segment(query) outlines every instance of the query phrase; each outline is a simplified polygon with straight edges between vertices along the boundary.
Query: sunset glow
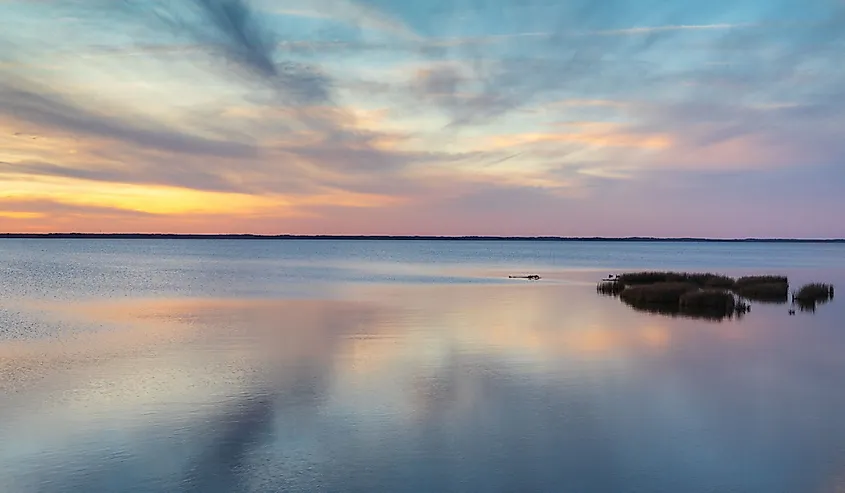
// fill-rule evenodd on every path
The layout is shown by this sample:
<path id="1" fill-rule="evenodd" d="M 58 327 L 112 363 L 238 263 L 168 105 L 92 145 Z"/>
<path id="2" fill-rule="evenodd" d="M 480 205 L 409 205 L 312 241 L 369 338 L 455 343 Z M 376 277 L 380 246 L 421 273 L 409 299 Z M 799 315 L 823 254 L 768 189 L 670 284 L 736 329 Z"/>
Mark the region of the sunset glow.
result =
<path id="1" fill-rule="evenodd" d="M 182 233 L 788 237 L 845 237 L 845 222 L 831 211 L 845 209 L 845 144 L 840 132 L 845 126 L 845 3 L 837 0 L 771 2 L 760 0 L 697 2 L 650 0 L 646 2 L 507 0 L 468 1 L 308 0 L 186 0 L 182 2 L 115 0 L 0 0 L 0 232 L 171 232 Z"/>

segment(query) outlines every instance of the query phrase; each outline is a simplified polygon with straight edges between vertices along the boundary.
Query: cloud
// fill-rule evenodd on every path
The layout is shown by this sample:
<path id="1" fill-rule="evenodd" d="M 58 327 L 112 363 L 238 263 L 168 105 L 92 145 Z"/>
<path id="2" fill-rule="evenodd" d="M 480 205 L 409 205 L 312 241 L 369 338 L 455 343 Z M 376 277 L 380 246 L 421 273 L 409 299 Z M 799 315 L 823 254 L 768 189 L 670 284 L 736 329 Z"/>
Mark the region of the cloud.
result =
<path id="1" fill-rule="evenodd" d="M 830 2 L 818 17 L 795 22 L 745 13 L 744 17 L 755 22 L 685 22 L 693 19 L 713 20 L 739 17 L 740 7 L 699 6 L 687 13 L 679 10 L 676 2 L 652 1 L 646 9 L 633 9 L 619 1 L 555 3 L 534 1 L 520 2 L 503 0 L 446 6 L 442 1 L 432 5 L 419 29 L 436 29 L 433 24 L 444 26 L 438 33 L 454 32 L 455 36 L 430 37 L 424 51 L 433 62 L 415 73 L 411 82 L 412 94 L 438 106 L 458 125 L 486 125 L 527 105 L 558 97 L 629 98 L 638 93 L 665 91 L 667 96 L 677 92 L 681 76 L 697 84 L 751 84 L 761 97 L 766 87 L 779 81 L 777 72 L 811 59 L 842 57 L 833 47 L 841 45 L 841 7 Z M 419 15 L 416 10 L 373 0 L 362 3 L 378 5 L 394 14 Z M 487 28 L 489 33 L 466 37 L 464 26 Z M 727 68 L 716 64 L 733 61 Z M 683 52 L 691 62 L 683 63 Z M 739 70 L 749 72 L 738 77 Z"/>
<path id="2" fill-rule="evenodd" d="M 257 151 L 253 146 L 236 142 L 209 139 L 189 134 L 168 126 L 136 116 L 130 121 L 87 108 L 58 94 L 52 93 L 46 87 L 37 85 L 34 81 L 16 80 L 12 74 L 0 70 L 0 113 L 43 127 L 72 134 L 94 136 L 121 141 L 144 147 L 150 147 L 174 152 L 233 157 L 254 157 Z"/>
<path id="3" fill-rule="evenodd" d="M 593 128 L 586 124 L 580 124 L 565 132 L 524 134 L 516 133 L 490 137 L 487 146 L 493 148 L 523 148 L 535 146 L 565 144 L 575 144 L 587 147 L 604 148 L 602 149 L 619 147 L 635 149 L 664 149 L 670 147 L 672 143 L 671 136 L 664 134 L 646 134 L 642 132 L 632 132 L 618 125 L 610 124 L 598 125 Z"/>
<path id="4" fill-rule="evenodd" d="M 412 96 L 435 104 L 450 116 L 452 125 L 466 126 L 486 124 L 550 94 L 572 93 L 603 79 L 602 86 L 616 84 L 639 63 L 633 56 L 627 62 L 619 58 L 632 54 L 651 41 L 609 34 L 624 34 L 623 30 L 591 29 L 599 18 L 609 23 L 623 16 L 620 2 L 573 2 L 569 4 L 535 1 L 504 1 L 449 4 L 436 2 L 423 11 L 409 5 L 375 0 L 361 0 L 363 4 L 378 7 L 423 31 L 436 32 L 437 36 L 429 36 L 427 45 L 420 46 L 418 51 L 432 61 L 431 66 L 418 71 L 411 82 Z M 464 34 L 467 27 L 471 30 L 487 28 L 487 33 L 472 37 Z M 680 31 L 693 25 L 663 26 L 663 31 Z M 655 17 L 668 7 L 660 2 L 654 5 Z M 637 22 L 636 11 L 634 16 L 626 22 Z M 662 27 L 647 28 L 657 33 Z M 605 34 L 597 39 L 595 34 Z"/>
<path id="5" fill-rule="evenodd" d="M 277 99 L 251 101 L 249 108 L 263 110 L 262 118 L 252 120 L 214 110 L 190 122 L 183 117 L 178 125 L 127 111 L 131 108 L 109 106 L 94 95 L 63 85 L 61 80 L 40 81 L 45 77 L 32 62 L 37 62 L 38 52 L 28 48 L 4 52 L 31 63 L 0 66 L 0 120 L 11 134 L 4 139 L 7 145 L 0 157 L 7 161 L 0 170 L 3 175 L 64 178 L 115 183 L 169 185 L 198 190 L 267 194 L 290 193 L 321 193 L 341 186 L 350 191 L 375 188 L 367 182 L 377 179 L 376 173 L 392 173 L 425 156 L 384 148 L 385 142 L 396 141 L 396 136 L 380 131 L 360 129 L 357 117 L 351 109 L 331 106 L 286 105 Z M 73 146 L 75 155 L 57 152 L 58 146 Z M 13 135 L 21 132 L 34 135 L 31 143 Z M 101 70 L 109 66 L 88 65 L 88 69 Z M 260 142 L 261 135 L 274 137 Z"/>
<path id="6" fill-rule="evenodd" d="M 16 213 L 21 214 L 20 218 L 25 219 L 54 216 L 75 217 L 88 217 L 95 216 L 109 218 L 151 218 L 157 216 L 148 212 L 111 207 L 75 204 L 48 199 L 9 199 L 0 197 L 0 214 L 8 215 L 14 218 Z"/>
<path id="7" fill-rule="evenodd" d="M 531 102 L 537 95 L 560 89 L 568 79 L 578 78 L 595 69 L 590 61 L 573 54 L 569 59 L 549 58 L 516 58 L 493 60 L 477 59 L 467 63 L 434 64 L 429 68 L 418 71 L 411 87 L 416 96 L 433 103 L 448 113 L 452 117 L 451 125 L 458 126 L 487 123 Z"/>
<path id="8" fill-rule="evenodd" d="M 305 18 L 335 23 L 342 23 L 363 31 L 372 31 L 389 35 L 400 40 L 409 41 L 418 41 L 422 38 L 412 31 L 406 24 L 382 11 L 348 0 L 312 0 L 306 3 L 299 2 L 295 0 L 256 0 L 256 6 L 266 13 Z"/>
<path id="9" fill-rule="evenodd" d="M 582 33 L 586 35 L 645 35 L 659 33 L 678 31 L 691 31 L 728 30 L 746 28 L 756 26 L 752 23 L 720 23 L 716 24 L 667 25 L 659 26 L 637 27 L 619 29 L 601 30 Z"/>
<path id="10" fill-rule="evenodd" d="M 331 99 L 331 80 L 316 66 L 289 60 L 279 62 L 275 59 L 276 49 L 279 43 L 278 35 L 262 21 L 262 14 L 254 10 L 247 0 L 187 0 L 179 3 L 168 0 L 143 1 L 137 0 L 122 0 L 114 4 L 117 9 L 122 7 L 132 14 L 148 19 L 150 26 L 167 29 L 178 38 L 185 38 L 189 41 L 221 56 L 221 60 L 231 63 L 249 73 L 270 82 L 282 90 L 288 101 L 305 104 L 320 103 Z"/>
<path id="11" fill-rule="evenodd" d="M 136 160 L 133 166 L 117 165 L 108 166 L 58 165 L 51 163 L 23 161 L 15 163 L 0 162 L 0 177 L 8 178 L 14 176 L 66 178 L 107 183 L 161 185 L 173 186 L 196 190 L 219 192 L 241 192 L 245 191 L 226 180 L 216 169 L 210 172 L 192 167 L 186 168 L 166 163 Z"/>

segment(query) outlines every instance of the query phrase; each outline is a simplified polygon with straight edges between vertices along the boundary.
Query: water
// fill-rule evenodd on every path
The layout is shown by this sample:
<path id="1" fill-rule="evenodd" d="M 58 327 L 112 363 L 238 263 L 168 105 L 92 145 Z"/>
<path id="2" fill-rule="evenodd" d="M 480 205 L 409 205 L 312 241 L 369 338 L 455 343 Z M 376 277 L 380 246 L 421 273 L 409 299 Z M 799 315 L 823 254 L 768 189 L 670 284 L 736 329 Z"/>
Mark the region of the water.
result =
<path id="1" fill-rule="evenodd" d="M 756 305 L 746 318 L 718 323 L 640 313 L 594 292 L 595 280 L 624 269 L 657 268 L 718 271 L 733 274 L 786 273 L 797 283 L 819 280 L 845 287 L 845 244 L 269 241 L 5 240 L 0 249 L 0 492 L 453 492 L 845 492 L 845 357 L 845 306 L 837 299 L 812 314 L 787 315 L 787 305 Z M 508 274 L 542 274 L 540 282 L 508 280 Z"/>

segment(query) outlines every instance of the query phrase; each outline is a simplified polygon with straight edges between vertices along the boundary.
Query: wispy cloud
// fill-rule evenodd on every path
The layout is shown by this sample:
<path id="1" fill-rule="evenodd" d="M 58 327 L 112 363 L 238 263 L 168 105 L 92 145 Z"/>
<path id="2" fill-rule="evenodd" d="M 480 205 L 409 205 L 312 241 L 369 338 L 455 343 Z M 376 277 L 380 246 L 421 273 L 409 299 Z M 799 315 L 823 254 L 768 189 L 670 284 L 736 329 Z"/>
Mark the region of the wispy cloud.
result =
<path id="1" fill-rule="evenodd" d="M 693 31 L 719 31 L 754 27 L 758 25 L 752 23 L 720 23 L 716 24 L 667 25 L 642 27 L 635 27 L 619 29 L 603 30 L 579 33 L 583 35 L 645 35 L 655 33 Z"/>
<path id="2" fill-rule="evenodd" d="M 317 67 L 290 60 L 276 61 L 275 54 L 279 41 L 277 33 L 268 27 L 262 19 L 262 15 L 251 7 L 247 0 L 187 0 L 183 2 L 122 0 L 115 3 L 115 8 L 124 10 L 131 15 L 148 19 L 150 26 L 167 29 L 177 38 L 182 37 L 221 55 L 222 59 L 271 82 L 281 88 L 290 101 L 307 103 L 322 102 L 330 100 L 331 82 Z"/>
<path id="3" fill-rule="evenodd" d="M 522 32 L 471 37 L 458 37 L 434 39 L 426 41 L 426 46 L 437 47 L 452 47 L 488 44 L 528 39 L 547 40 L 554 38 L 604 36 L 645 35 L 670 32 L 721 31 L 757 27 L 755 23 L 721 23 L 717 24 L 664 25 L 601 30 L 589 30 Z"/>
<path id="4" fill-rule="evenodd" d="M 314 0 L 305 4 L 301 2 L 280 0 L 262 0 L 256 2 L 256 6 L 263 12 L 273 14 L 321 20 L 349 25 L 358 29 L 378 32 L 387 34 L 400 40 L 409 41 L 419 41 L 423 39 L 404 23 L 378 10 L 350 0 Z"/>
<path id="5" fill-rule="evenodd" d="M 52 92 L 49 88 L 37 85 L 34 81 L 17 79 L 11 74 L 0 69 L 0 74 L 4 76 L 0 84 L 0 113 L 45 129 L 72 134 L 94 136 L 126 142 L 141 146 L 181 153 L 249 158 L 256 155 L 256 149 L 250 145 L 232 141 L 215 140 L 193 135 L 157 122 L 147 120 L 140 116 L 125 118 L 111 116 L 72 101 L 61 95 Z"/>

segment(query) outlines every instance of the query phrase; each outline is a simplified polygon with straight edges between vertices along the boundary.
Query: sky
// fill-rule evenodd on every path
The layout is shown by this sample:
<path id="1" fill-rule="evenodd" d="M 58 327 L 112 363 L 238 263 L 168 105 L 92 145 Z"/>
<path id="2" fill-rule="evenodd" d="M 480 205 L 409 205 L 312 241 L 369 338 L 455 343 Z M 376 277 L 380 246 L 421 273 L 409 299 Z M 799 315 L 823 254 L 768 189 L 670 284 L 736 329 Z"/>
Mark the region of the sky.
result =
<path id="1" fill-rule="evenodd" d="M 109 232 L 563 236 L 778 237 L 845 238 L 845 0 L 0 0 L 0 232 Z"/>

